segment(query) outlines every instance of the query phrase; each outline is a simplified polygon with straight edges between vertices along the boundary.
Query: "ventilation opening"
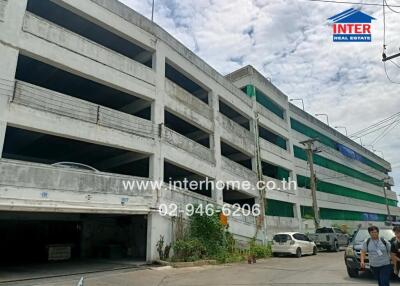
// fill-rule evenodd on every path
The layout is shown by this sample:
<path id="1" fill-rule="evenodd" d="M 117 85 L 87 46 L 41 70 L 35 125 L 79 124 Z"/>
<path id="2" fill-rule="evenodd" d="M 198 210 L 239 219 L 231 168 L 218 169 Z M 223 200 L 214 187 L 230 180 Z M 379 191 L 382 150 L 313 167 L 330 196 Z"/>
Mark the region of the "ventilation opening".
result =
<path id="1" fill-rule="evenodd" d="M 27 7 L 28 11 L 49 21 L 101 45 L 149 67 L 152 68 L 152 58 L 153 52 L 145 49 L 137 44 L 127 40 L 120 36 L 66 9 L 48 0 L 29 0 Z"/>
<path id="2" fill-rule="evenodd" d="M 177 132 L 198 143 L 210 149 L 210 134 L 205 132 L 177 116 L 165 110 L 165 126 Z"/>
<path id="3" fill-rule="evenodd" d="M 271 164 L 264 161 L 261 162 L 262 166 L 262 171 L 264 176 L 266 176 L 280 180 L 284 180 L 289 181 L 290 171 L 284 168 L 274 165 Z"/>
<path id="4" fill-rule="evenodd" d="M 234 109 L 232 108 L 227 104 L 220 100 L 219 101 L 219 111 L 224 115 L 229 118 L 233 121 L 240 125 L 248 130 L 250 130 L 250 122 L 248 118 L 242 115 Z"/>
<path id="5" fill-rule="evenodd" d="M 90 170 L 93 168 L 99 171 L 127 175 L 143 177 L 149 177 L 149 155 L 100 145 L 61 137 L 33 131 L 12 127 L 7 127 L 3 151 L 3 158 L 39 163 L 49 164 L 62 163 L 56 166 L 63 168 L 69 168 L 72 166 L 79 169 Z M 84 164 L 82 165 L 75 165 L 74 163 Z"/>
<path id="6" fill-rule="evenodd" d="M 237 204 L 241 207 L 243 207 L 243 205 L 249 205 L 251 208 L 255 203 L 255 197 L 244 193 L 238 190 L 236 190 L 231 187 L 228 186 L 223 189 L 223 200 L 224 202 L 232 205 Z"/>
<path id="7" fill-rule="evenodd" d="M 164 181 L 169 184 L 170 183 L 174 186 L 192 191 L 193 192 L 209 197 L 211 197 L 211 186 L 205 184 L 206 180 L 206 177 L 199 174 L 194 173 L 189 170 L 182 168 L 170 162 L 164 161 Z M 192 181 L 197 183 L 190 184 Z M 210 177 L 208 180 L 211 181 Z"/>
<path id="8" fill-rule="evenodd" d="M 171 65 L 167 63 L 166 62 L 165 69 L 165 74 L 166 78 L 167 78 L 176 84 L 207 104 L 208 104 L 208 91 L 201 87 L 201 86 L 179 71 Z"/>
<path id="9" fill-rule="evenodd" d="M 258 128 L 259 132 L 259 136 L 264 139 L 273 144 L 283 149 L 287 150 L 287 140 L 281 136 L 278 135 L 259 125 Z"/>
<path id="10" fill-rule="evenodd" d="M 241 152 L 233 147 L 222 141 L 221 142 L 221 154 L 231 160 L 251 170 L 252 170 L 252 168 L 251 157 Z"/>
<path id="11" fill-rule="evenodd" d="M 16 74 L 16 79 L 51 90 L 84 100 L 116 110 L 150 120 L 151 114 L 151 101 L 147 101 L 135 96 L 112 88 L 85 78 L 78 76 L 32 58 L 23 55 L 19 55 Z"/>

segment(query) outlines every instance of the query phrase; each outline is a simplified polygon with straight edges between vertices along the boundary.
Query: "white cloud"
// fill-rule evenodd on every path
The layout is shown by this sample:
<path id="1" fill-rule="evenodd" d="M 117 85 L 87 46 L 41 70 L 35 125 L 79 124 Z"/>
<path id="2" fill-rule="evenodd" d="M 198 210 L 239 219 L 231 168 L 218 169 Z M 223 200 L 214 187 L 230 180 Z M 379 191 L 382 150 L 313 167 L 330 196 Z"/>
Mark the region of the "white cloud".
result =
<path id="1" fill-rule="evenodd" d="M 332 125 L 347 126 L 350 134 L 400 110 L 400 85 L 391 84 L 386 77 L 381 59 L 383 40 L 382 8 L 378 6 L 361 6 L 362 10 L 376 18 L 373 24 L 373 41 L 369 43 L 333 43 L 331 29 L 325 19 L 353 6 L 349 5 L 287 0 L 180 0 L 155 0 L 155 21 L 222 74 L 228 73 L 250 63 L 290 97 L 304 98 L 307 111 L 312 114 L 319 112 L 328 113 Z M 393 164 L 394 170 L 392 174 L 400 186 L 400 158 L 398 150 L 400 149 L 400 126 L 373 147 L 385 153 L 385 158 Z M 396 53 L 400 44 L 400 34 L 398 30 L 400 19 L 397 14 L 387 11 L 387 37 L 388 53 Z M 150 18 L 152 0 L 120 0 L 140 13 Z M 400 82 L 400 69 L 389 63 L 388 72 L 393 79 Z M 372 137 L 364 139 L 365 145 L 372 141 Z M 400 193 L 400 187 L 394 188 Z"/>

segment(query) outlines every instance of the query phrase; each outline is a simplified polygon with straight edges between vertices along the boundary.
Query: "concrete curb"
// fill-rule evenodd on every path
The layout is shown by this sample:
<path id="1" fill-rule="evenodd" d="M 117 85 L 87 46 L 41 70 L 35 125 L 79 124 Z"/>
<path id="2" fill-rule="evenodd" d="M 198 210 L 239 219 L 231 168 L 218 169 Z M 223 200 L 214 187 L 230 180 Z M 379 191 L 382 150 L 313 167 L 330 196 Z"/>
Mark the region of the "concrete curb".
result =
<path id="1" fill-rule="evenodd" d="M 175 268 L 193 267 L 197 266 L 212 265 L 216 265 L 218 261 L 214 260 L 201 260 L 190 262 L 171 262 L 159 260 L 156 260 L 155 263 L 164 266 L 171 266 Z"/>

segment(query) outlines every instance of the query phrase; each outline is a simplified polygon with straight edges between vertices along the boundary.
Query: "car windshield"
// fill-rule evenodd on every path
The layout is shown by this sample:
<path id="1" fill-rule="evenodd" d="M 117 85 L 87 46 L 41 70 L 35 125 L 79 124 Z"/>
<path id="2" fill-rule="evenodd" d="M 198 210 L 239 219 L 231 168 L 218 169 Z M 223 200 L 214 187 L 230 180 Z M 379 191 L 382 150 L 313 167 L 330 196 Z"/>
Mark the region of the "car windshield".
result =
<path id="1" fill-rule="evenodd" d="M 325 227 L 321 228 L 320 228 L 316 230 L 316 233 L 333 233 L 333 229 L 332 228 L 328 228 Z"/>
<path id="2" fill-rule="evenodd" d="M 278 234 L 274 236 L 273 239 L 274 241 L 279 242 L 286 242 L 291 239 L 290 238 L 287 234 Z"/>
<path id="3" fill-rule="evenodd" d="M 366 239 L 370 237 L 367 229 L 360 229 L 354 238 L 354 242 L 357 243 L 363 242 Z M 394 236 L 394 234 L 392 230 L 390 229 L 381 229 L 379 232 L 379 236 L 384 238 L 387 240 L 389 240 L 393 238 Z"/>

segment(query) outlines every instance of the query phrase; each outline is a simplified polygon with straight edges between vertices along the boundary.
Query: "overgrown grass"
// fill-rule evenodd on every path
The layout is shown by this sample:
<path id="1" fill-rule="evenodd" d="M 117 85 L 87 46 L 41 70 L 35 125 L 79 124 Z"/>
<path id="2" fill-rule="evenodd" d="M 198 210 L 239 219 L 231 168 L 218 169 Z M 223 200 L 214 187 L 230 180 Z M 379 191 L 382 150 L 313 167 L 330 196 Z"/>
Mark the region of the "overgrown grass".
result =
<path id="1" fill-rule="evenodd" d="M 235 240 L 232 235 L 220 221 L 218 212 L 212 216 L 211 216 L 194 213 L 191 217 L 187 228 L 184 233 L 183 237 L 174 242 L 172 247 L 174 251 L 174 256 L 170 259 L 173 261 L 194 261 L 204 259 L 214 259 L 221 263 L 226 263 L 239 262 L 245 260 L 250 256 L 253 255 L 257 258 L 265 258 L 271 256 L 271 247 L 257 244 L 253 238 L 249 245 L 249 249 L 245 250 L 241 250 L 237 249 Z"/>

